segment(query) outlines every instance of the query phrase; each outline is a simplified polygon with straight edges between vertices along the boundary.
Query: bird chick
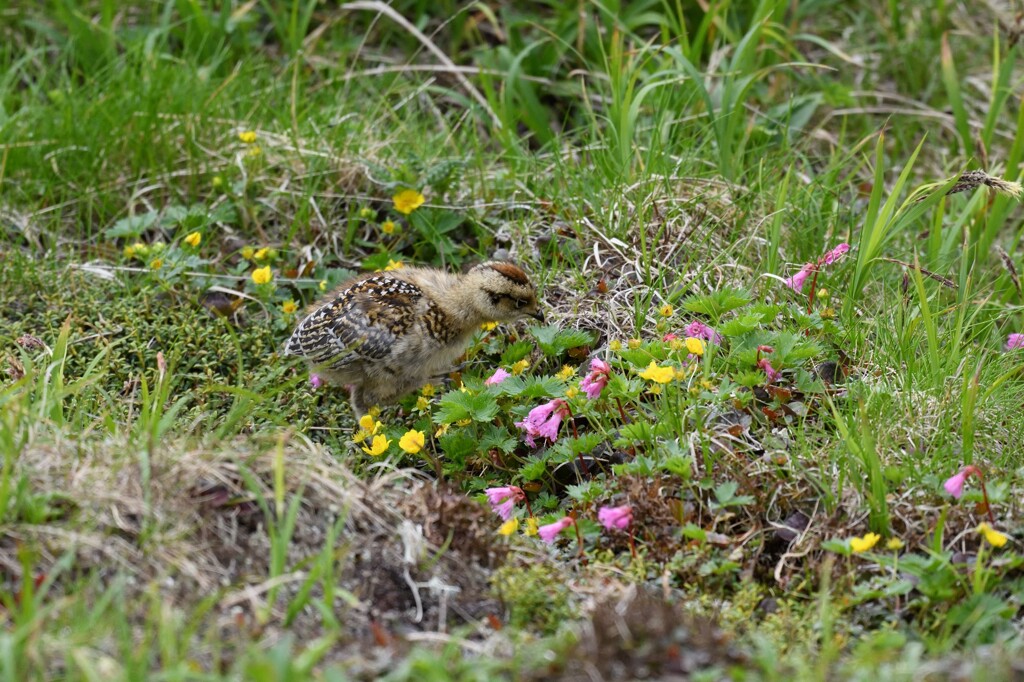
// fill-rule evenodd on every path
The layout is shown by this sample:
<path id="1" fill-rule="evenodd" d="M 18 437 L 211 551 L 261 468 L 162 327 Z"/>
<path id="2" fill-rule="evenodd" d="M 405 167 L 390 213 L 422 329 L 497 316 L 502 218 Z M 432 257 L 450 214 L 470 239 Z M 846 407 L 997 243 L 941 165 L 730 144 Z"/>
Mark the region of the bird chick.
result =
<path id="1" fill-rule="evenodd" d="M 522 269 L 509 262 L 492 261 L 477 265 L 462 275 L 429 268 L 407 268 L 370 274 L 350 280 L 331 292 L 324 302 L 314 305 L 286 343 L 285 354 L 303 357 L 314 373 L 328 383 L 348 387 L 351 405 L 358 418 L 371 406 L 389 404 L 438 376 L 449 372 L 479 326 L 488 321 L 509 322 L 530 316 L 543 322 L 534 286 Z"/>

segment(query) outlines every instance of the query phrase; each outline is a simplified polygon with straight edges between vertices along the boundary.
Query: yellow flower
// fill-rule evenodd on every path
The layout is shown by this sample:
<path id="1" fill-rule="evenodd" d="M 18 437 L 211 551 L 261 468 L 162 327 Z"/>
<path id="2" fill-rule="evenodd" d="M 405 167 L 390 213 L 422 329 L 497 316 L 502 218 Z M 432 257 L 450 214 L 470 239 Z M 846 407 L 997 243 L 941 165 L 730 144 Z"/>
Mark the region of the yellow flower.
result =
<path id="1" fill-rule="evenodd" d="M 390 271 L 400 269 L 404 267 L 404 263 L 401 261 L 396 261 L 389 259 L 387 264 L 383 270 L 386 271 Z"/>
<path id="2" fill-rule="evenodd" d="M 522 374 L 525 370 L 529 368 L 530 364 L 527 359 L 523 359 L 511 365 L 511 373 L 514 375 L 518 375 Z"/>
<path id="3" fill-rule="evenodd" d="M 251 158 L 257 157 L 262 154 L 262 150 L 260 146 L 255 144 L 247 149 L 246 155 Z"/>
<path id="4" fill-rule="evenodd" d="M 251 275 L 253 282 L 258 285 L 268 284 L 272 279 L 272 274 L 269 266 L 264 266 L 264 267 L 255 269 Z"/>
<path id="5" fill-rule="evenodd" d="M 253 259 L 254 255 L 254 248 L 251 246 L 246 246 L 241 249 L 241 256 L 246 259 L 249 260 Z"/>
<path id="6" fill-rule="evenodd" d="M 257 135 L 255 131 L 248 130 L 246 131 L 242 131 L 238 133 L 238 137 L 240 141 L 246 144 L 251 144 L 255 142 L 257 138 Z"/>
<path id="7" fill-rule="evenodd" d="M 991 527 L 987 522 L 983 522 L 976 528 L 977 532 L 981 533 L 987 542 L 994 547 L 999 548 L 1007 544 L 1008 540 L 1007 536 Z"/>
<path id="8" fill-rule="evenodd" d="M 643 378 L 657 383 L 664 384 L 669 382 L 674 378 L 675 370 L 672 366 L 666 366 L 662 367 L 658 366 L 656 362 L 652 360 L 646 369 L 638 375 Z"/>
<path id="9" fill-rule="evenodd" d="M 621 341 L 617 340 L 612 340 L 609 344 L 609 349 L 616 352 L 622 350 L 622 345 Z"/>
<path id="10" fill-rule="evenodd" d="M 254 253 L 253 258 L 256 260 L 261 261 L 267 258 L 269 254 L 270 250 L 268 247 L 262 247 Z"/>
<path id="11" fill-rule="evenodd" d="M 434 436 L 435 438 L 439 438 L 445 435 L 450 428 L 450 424 L 447 423 L 443 424 L 435 431 Z"/>
<path id="12" fill-rule="evenodd" d="M 184 240 L 188 245 L 194 248 L 199 246 L 202 240 L 202 236 L 200 232 L 194 231 L 187 235 Z"/>
<path id="13" fill-rule="evenodd" d="M 381 224 L 381 229 L 384 234 L 389 235 L 393 234 L 396 229 L 396 225 L 392 220 L 387 220 Z"/>
<path id="14" fill-rule="evenodd" d="M 136 250 L 134 246 L 125 246 L 123 252 L 124 258 L 128 259 L 132 259 L 135 255 Z"/>
<path id="15" fill-rule="evenodd" d="M 468 426 L 472 423 L 472 419 L 470 418 L 464 418 L 466 419 L 458 420 L 455 424 L 460 427 L 464 427 Z"/>
<path id="16" fill-rule="evenodd" d="M 821 310 L 819 314 L 822 319 L 833 319 L 835 316 L 835 310 L 831 307 L 826 307 Z"/>
<path id="17" fill-rule="evenodd" d="M 318 285 L 320 290 L 325 291 L 327 287 L 327 281 L 325 280 L 321 280 Z"/>
<path id="18" fill-rule="evenodd" d="M 415 407 L 416 411 L 424 411 L 429 408 L 430 402 L 428 398 L 421 396 L 417 400 Z"/>
<path id="19" fill-rule="evenodd" d="M 634 350 L 640 348 L 641 344 L 641 339 L 630 339 L 626 342 L 629 349 Z"/>
<path id="20" fill-rule="evenodd" d="M 894 537 L 888 540 L 886 544 L 886 547 L 888 550 L 895 551 L 901 550 L 906 544 L 899 538 Z"/>
<path id="21" fill-rule="evenodd" d="M 382 455 L 389 448 L 391 441 L 386 439 L 384 435 L 377 435 L 373 437 L 370 448 L 363 446 L 362 450 L 368 454 L 375 456 Z"/>
<path id="22" fill-rule="evenodd" d="M 648 392 L 654 395 L 661 395 L 663 391 L 663 388 L 661 384 L 655 384 L 649 387 Z"/>
<path id="23" fill-rule="evenodd" d="M 516 532 L 519 527 L 519 522 L 517 518 L 513 517 L 500 526 L 497 532 L 501 535 L 508 536 Z"/>
<path id="24" fill-rule="evenodd" d="M 161 258 L 154 258 L 150 263 L 150 268 L 153 270 L 158 270 L 162 268 L 163 262 Z"/>
<path id="25" fill-rule="evenodd" d="M 877 533 L 869 532 L 863 538 L 857 537 L 850 538 L 850 544 L 851 550 L 855 553 L 859 553 L 867 551 L 873 548 L 878 543 L 881 538 Z"/>
<path id="26" fill-rule="evenodd" d="M 562 369 L 556 374 L 557 377 L 565 381 L 567 381 L 576 374 L 576 369 L 568 365 L 564 365 Z"/>
<path id="27" fill-rule="evenodd" d="M 674 376 L 675 380 L 684 381 L 698 369 L 695 364 L 675 370 Z M 695 393 L 698 392 L 698 388 L 694 387 L 690 391 Z"/>
<path id="28" fill-rule="evenodd" d="M 486 322 L 481 325 L 481 329 L 488 332 L 493 330 L 497 327 L 498 323 L 493 321 L 491 322 Z"/>
<path id="29" fill-rule="evenodd" d="M 400 438 L 399 443 L 400 448 L 404 451 L 411 454 L 416 454 L 423 448 L 425 440 L 424 432 L 415 430 L 409 430 Z"/>
<path id="30" fill-rule="evenodd" d="M 565 392 L 565 397 L 570 400 L 576 397 L 579 393 L 579 389 L 574 386 L 570 386 Z"/>
<path id="31" fill-rule="evenodd" d="M 672 304 L 665 304 L 659 309 L 659 313 L 664 317 L 672 317 L 674 310 Z"/>
<path id="32" fill-rule="evenodd" d="M 538 534 L 538 523 L 535 517 L 530 516 L 527 520 L 525 529 L 524 534 L 528 536 L 534 536 Z"/>
<path id="33" fill-rule="evenodd" d="M 420 390 L 421 395 L 425 397 L 430 397 L 434 396 L 436 392 L 436 388 L 431 384 L 427 382 Z"/>
<path id="34" fill-rule="evenodd" d="M 295 313 L 298 307 L 296 303 L 291 300 L 287 300 L 282 305 L 282 309 L 285 314 L 291 314 Z"/>
<path id="35" fill-rule="evenodd" d="M 687 350 L 691 353 L 698 356 L 702 356 L 705 349 L 705 342 L 700 339 L 692 337 L 688 337 L 685 341 Z"/>
<path id="36" fill-rule="evenodd" d="M 366 410 L 368 415 L 374 418 L 378 417 L 380 414 L 380 410 L 379 406 L 375 405 Z"/>
<path id="37" fill-rule="evenodd" d="M 670 350 L 675 351 L 681 350 L 684 346 L 683 340 L 677 339 L 672 339 L 669 343 Z"/>
<path id="38" fill-rule="evenodd" d="M 410 189 L 405 189 L 393 196 L 394 205 L 396 210 L 403 214 L 408 215 L 422 205 L 425 201 L 425 196 L 416 190 Z"/>

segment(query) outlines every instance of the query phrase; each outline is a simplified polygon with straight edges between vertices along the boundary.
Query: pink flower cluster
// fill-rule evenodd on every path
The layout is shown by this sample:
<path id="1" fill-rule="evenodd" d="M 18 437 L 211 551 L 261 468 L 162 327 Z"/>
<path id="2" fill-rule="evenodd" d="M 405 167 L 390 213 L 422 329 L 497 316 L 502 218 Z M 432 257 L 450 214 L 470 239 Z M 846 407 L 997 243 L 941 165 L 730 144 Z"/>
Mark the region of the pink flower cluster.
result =
<path id="1" fill-rule="evenodd" d="M 694 320 L 684 330 L 687 337 L 699 338 L 711 343 L 720 344 L 722 341 L 722 336 L 709 326 L 699 321 Z"/>
<path id="2" fill-rule="evenodd" d="M 632 508 L 627 505 L 616 507 L 602 507 L 598 512 L 598 518 L 600 523 L 608 530 L 616 529 L 621 530 L 627 529 L 632 524 Z"/>
<path id="3" fill-rule="evenodd" d="M 785 280 L 785 284 L 795 291 L 800 292 L 806 279 L 825 265 L 831 265 L 849 251 L 850 245 L 846 243 L 841 243 L 819 258 L 816 262 L 804 264 L 800 271 Z"/>
<path id="4" fill-rule="evenodd" d="M 611 369 L 610 365 L 596 357 L 591 361 L 590 372 L 581 382 L 580 387 L 590 400 L 598 399 L 603 389 L 609 383 Z"/>
<path id="5" fill-rule="evenodd" d="M 528 415 L 523 421 L 515 422 L 516 426 L 525 431 L 524 440 L 531 447 L 536 447 L 535 437 L 546 438 L 553 443 L 557 438 L 560 425 L 563 419 L 571 415 L 566 401 L 562 399 L 555 399 L 531 410 Z"/>
<path id="6" fill-rule="evenodd" d="M 517 486 L 505 486 L 485 489 L 485 493 L 492 508 L 505 522 L 511 518 L 516 503 L 526 499 L 524 491 Z"/>
<path id="7" fill-rule="evenodd" d="M 1024 349 L 1024 333 L 1015 333 L 1009 335 L 1005 348 L 1006 351 L 1009 351 L 1019 349 Z"/>
<path id="8" fill-rule="evenodd" d="M 758 366 L 765 371 L 768 383 L 771 383 L 779 380 L 782 376 L 781 372 L 772 366 L 768 358 L 763 358 L 758 361 Z"/>

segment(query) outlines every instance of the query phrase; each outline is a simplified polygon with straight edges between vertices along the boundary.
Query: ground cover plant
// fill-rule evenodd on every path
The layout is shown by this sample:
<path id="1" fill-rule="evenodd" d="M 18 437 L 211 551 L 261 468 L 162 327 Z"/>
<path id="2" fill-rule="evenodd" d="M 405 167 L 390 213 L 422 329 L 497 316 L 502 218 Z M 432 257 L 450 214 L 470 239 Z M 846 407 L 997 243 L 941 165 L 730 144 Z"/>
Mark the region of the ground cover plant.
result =
<path id="1" fill-rule="evenodd" d="M 13 680 L 674 679 L 1014 679 L 1022 665 L 1021 455 L 1024 450 L 1024 170 L 1024 7 L 1010 3 L 832 1 L 492 3 L 265 0 L 250 2 L 58 0 L 0 7 L 0 677 Z M 307 306 L 356 273 L 426 265 L 456 270 L 493 257 L 516 260 L 538 284 L 546 322 L 482 326 L 451 374 L 356 422 L 342 390 L 326 387 L 281 348 Z"/>

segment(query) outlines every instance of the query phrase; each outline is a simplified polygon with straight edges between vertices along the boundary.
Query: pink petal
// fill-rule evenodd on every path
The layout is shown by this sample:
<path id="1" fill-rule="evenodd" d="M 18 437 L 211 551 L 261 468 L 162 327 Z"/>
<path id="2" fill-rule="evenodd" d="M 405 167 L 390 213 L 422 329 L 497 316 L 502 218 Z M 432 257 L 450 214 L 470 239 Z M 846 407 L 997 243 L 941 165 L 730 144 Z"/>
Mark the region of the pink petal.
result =
<path id="1" fill-rule="evenodd" d="M 823 256 L 820 262 L 826 265 L 830 265 L 836 261 L 849 251 L 850 245 L 846 243 L 840 243 L 840 244 Z"/>
<path id="2" fill-rule="evenodd" d="M 957 499 L 958 499 L 962 496 L 965 483 L 968 472 L 964 468 L 962 470 L 945 481 L 944 486 L 945 490 L 952 496 Z"/>
<path id="3" fill-rule="evenodd" d="M 310 384 L 314 390 L 318 389 L 322 387 L 324 383 L 323 379 L 317 374 L 310 374 Z"/>
<path id="4" fill-rule="evenodd" d="M 1005 348 L 1006 351 L 1024 348 L 1024 333 L 1015 333 L 1009 335 Z"/>
<path id="5" fill-rule="evenodd" d="M 630 506 L 625 505 L 618 507 L 604 507 L 599 509 L 598 516 L 599 521 L 606 529 L 611 530 L 615 529 L 624 530 L 632 523 L 632 510 Z"/>
<path id="6" fill-rule="evenodd" d="M 775 369 L 767 358 L 763 358 L 757 363 L 759 367 L 765 371 L 768 382 L 774 382 L 781 378 L 781 372 Z"/>
<path id="7" fill-rule="evenodd" d="M 663 342 L 670 342 L 679 339 L 677 335 L 673 333 L 668 333 L 663 336 Z"/>
<path id="8" fill-rule="evenodd" d="M 722 337 L 712 328 L 700 321 L 693 321 L 686 327 L 685 332 L 686 336 L 691 337 L 704 339 L 706 341 L 718 344 L 722 342 Z"/>
<path id="9" fill-rule="evenodd" d="M 512 375 L 510 373 L 499 367 L 484 383 L 486 385 L 498 385 Z"/>
<path id="10" fill-rule="evenodd" d="M 543 541 L 547 543 L 552 543 L 559 534 L 575 522 L 571 517 L 565 517 L 553 523 L 538 527 L 538 534 Z"/>
<path id="11" fill-rule="evenodd" d="M 789 278 L 785 280 L 785 284 L 795 291 L 800 292 L 805 281 L 810 274 L 814 271 L 815 267 L 813 264 L 806 264 L 801 270 Z"/>
<path id="12" fill-rule="evenodd" d="M 605 374 L 610 374 L 611 370 L 611 366 L 606 362 L 598 358 L 593 358 L 591 362 L 590 368 L 592 372 L 604 373 Z"/>

